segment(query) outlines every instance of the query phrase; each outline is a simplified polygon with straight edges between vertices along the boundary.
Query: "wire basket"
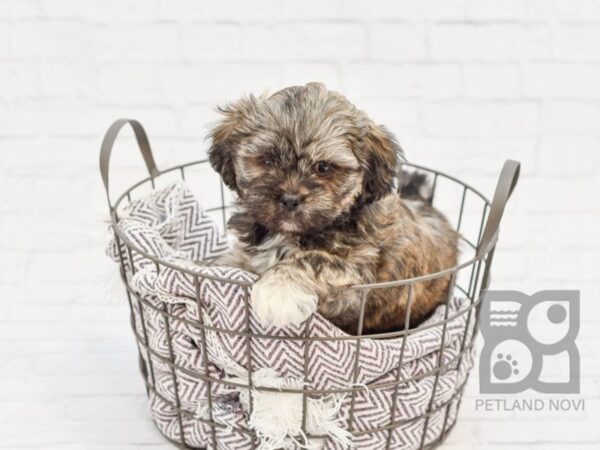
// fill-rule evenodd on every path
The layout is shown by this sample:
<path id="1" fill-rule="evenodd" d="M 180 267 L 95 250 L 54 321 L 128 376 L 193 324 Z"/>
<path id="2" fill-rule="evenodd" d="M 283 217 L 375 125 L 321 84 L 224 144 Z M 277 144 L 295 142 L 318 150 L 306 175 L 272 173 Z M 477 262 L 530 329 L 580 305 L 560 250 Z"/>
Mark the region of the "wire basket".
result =
<path id="1" fill-rule="evenodd" d="M 258 386 L 253 377 L 252 354 L 257 339 L 283 339 L 278 336 L 264 336 L 252 331 L 247 318 L 245 329 L 218 329 L 205 323 L 200 312 L 196 320 L 183 319 L 165 304 L 141 294 L 132 288 L 130 281 L 136 270 L 135 261 L 143 260 L 155 267 L 156 272 L 172 270 L 192 278 L 197 286 L 209 276 L 162 259 L 146 251 L 126 236 L 120 228 L 120 212 L 144 188 L 155 188 L 163 179 L 188 178 L 196 169 L 207 166 L 207 159 L 160 170 L 156 167 L 147 136 L 140 123 L 134 120 L 120 119 L 109 128 L 102 143 L 100 154 L 100 171 L 106 191 L 122 277 L 131 311 L 131 323 L 138 346 L 140 367 L 150 400 L 175 413 L 169 429 L 159 426 L 160 431 L 179 448 L 259 448 L 260 442 L 255 429 L 247 424 L 231 428 L 214 416 L 214 386 L 235 386 L 236 390 L 246 391 L 249 402 L 247 414 L 252 414 L 252 397 L 257 392 L 269 392 L 279 395 L 294 394 L 301 397 L 302 412 L 299 436 L 295 442 L 298 448 L 314 448 L 309 445 L 327 443 L 328 436 L 311 434 L 307 426 L 307 404 L 313 399 L 332 394 L 341 395 L 347 400 L 346 429 L 356 448 L 415 449 L 435 448 L 444 440 L 454 425 L 474 353 L 474 338 L 477 333 L 482 294 L 490 283 L 490 270 L 497 240 L 499 226 L 506 203 L 517 183 L 520 165 L 514 161 L 507 161 L 502 170 L 492 202 L 471 186 L 451 176 L 413 164 L 404 164 L 430 176 L 433 180 L 434 205 L 440 195 L 455 192 L 455 199 L 444 211 L 455 223 L 463 248 L 463 259 L 455 266 L 439 272 L 408 279 L 352 286 L 347 289 L 358 292 L 363 303 L 356 335 L 336 338 L 308 334 L 310 319 L 300 335 L 284 338 L 300 343 L 304 357 L 302 385 L 293 387 Z M 369 290 L 402 286 L 408 290 L 408 305 L 405 324 L 409 324 L 411 304 L 416 285 L 444 276 L 451 280 L 444 314 L 436 322 L 428 321 L 415 328 L 369 335 L 362 335 L 363 316 Z M 312 389 L 308 379 L 309 347 L 324 340 L 336 345 L 338 339 L 353 346 L 354 354 L 349 386 L 335 389 Z M 116 136 L 127 123 L 132 127 L 149 175 L 131 186 L 113 204 L 109 191 L 109 161 Z M 244 380 L 228 381 L 209 370 L 207 335 L 211 331 L 244 338 L 248 377 Z M 360 385 L 358 375 L 361 349 L 373 342 L 397 342 L 400 350 L 398 364 L 391 381 Z M 410 338 L 429 329 L 441 329 L 438 352 L 433 365 L 418 376 L 408 379 L 403 377 L 401 369 Z M 181 322 L 194 329 L 199 337 L 196 343 L 202 355 L 201 368 L 196 370 L 184 365 L 174 350 L 173 329 Z M 359 399 L 375 393 L 384 388 L 391 398 L 387 411 L 385 423 L 370 427 L 356 422 Z M 426 406 L 419 415 L 400 418 L 397 401 L 401 387 L 426 379 L 430 381 Z M 182 400 L 185 378 L 193 378 L 207 387 L 208 411 L 200 415 Z M 464 324 L 456 354 L 449 360 L 443 357 L 447 344 L 448 327 L 459 317 Z M 451 371 L 458 373 L 468 365 L 466 376 L 452 388 L 452 394 L 441 402 L 436 396 L 444 375 Z M 222 182 L 217 181 L 212 191 L 219 200 L 219 205 L 205 211 L 219 214 L 224 228 L 231 205 L 227 203 Z M 161 353 L 147 329 L 148 314 L 159 315 L 166 346 Z M 253 282 L 228 278 L 216 280 L 242 290 L 246 317 L 250 318 L 249 293 Z M 155 372 L 157 363 L 169 369 L 168 387 L 169 395 L 159 388 Z M 205 432 L 206 443 L 200 445 L 189 438 L 188 432 L 192 422 Z M 455 314 L 449 316 L 449 302 L 456 297 L 464 298 L 464 306 Z M 410 442 L 400 443 L 394 433 L 404 430 L 411 426 Z M 245 442 L 227 446 L 224 437 L 236 432 Z M 377 445 L 364 443 L 374 436 L 379 440 Z M 197 310 L 203 309 L 202 300 L 197 293 Z M 338 444 L 326 444 L 325 448 L 344 448 Z"/>

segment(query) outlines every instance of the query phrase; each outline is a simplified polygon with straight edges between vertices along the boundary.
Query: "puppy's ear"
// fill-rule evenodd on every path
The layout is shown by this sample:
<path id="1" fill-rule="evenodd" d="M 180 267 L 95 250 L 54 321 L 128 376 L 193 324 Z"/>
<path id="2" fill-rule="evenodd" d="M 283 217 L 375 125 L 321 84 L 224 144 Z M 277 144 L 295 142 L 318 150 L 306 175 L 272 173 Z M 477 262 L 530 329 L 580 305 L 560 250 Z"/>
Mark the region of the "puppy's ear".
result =
<path id="1" fill-rule="evenodd" d="M 363 196 L 363 200 L 368 203 L 378 199 L 390 192 L 393 188 L 393 182 L 400 162 L 405 160 L 403 152 L 393 135 L 384 127 L 368 121 L 363 139 L 367 167 L 364 181 Z"/>
<path id="2" fill-rule="evenodd" d="M 221 120 L 210 132 L 209 137 L 211 144 L 208 151 L 209 161 L 214 170 L 220 174 L 224 183 L 230 188 L 237 191 L 237 184 L 234 163 L 236 147 L 242 137 L 249 134 L 249 126 L 251 122 L 252 115 L 256 108 L 257 102 L 256 97 L 249 96 L 240 100 L 235 103 L 218 108 L 218 111 L 224 116 Z"/>

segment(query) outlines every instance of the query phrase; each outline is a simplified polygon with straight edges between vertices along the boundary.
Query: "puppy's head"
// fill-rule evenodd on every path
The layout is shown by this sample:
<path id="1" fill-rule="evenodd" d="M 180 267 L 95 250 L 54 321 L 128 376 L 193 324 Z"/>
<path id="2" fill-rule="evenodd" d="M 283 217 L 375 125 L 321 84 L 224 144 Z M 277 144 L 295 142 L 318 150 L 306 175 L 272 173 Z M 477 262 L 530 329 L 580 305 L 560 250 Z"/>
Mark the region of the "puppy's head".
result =
<path id="1" fill-rule="evenodd" d="M 368 203 L 390 192 L 401 151 L 394 139 L 383 127 L 377 125 L 341 95 L 327 90 L 322 84 L 310 83 L 305 86 L 288 87 L 268 97 L 246 97 L 220 110 L 224 116 L 211 133 L 212 144 L 209 153 L 210 162 L 228 187 L 236 191 L 242 204 L 255 220 L 270 230 L 293 234 L 299 234 L 322 229 L 350 210 L 353 205 Z"/>

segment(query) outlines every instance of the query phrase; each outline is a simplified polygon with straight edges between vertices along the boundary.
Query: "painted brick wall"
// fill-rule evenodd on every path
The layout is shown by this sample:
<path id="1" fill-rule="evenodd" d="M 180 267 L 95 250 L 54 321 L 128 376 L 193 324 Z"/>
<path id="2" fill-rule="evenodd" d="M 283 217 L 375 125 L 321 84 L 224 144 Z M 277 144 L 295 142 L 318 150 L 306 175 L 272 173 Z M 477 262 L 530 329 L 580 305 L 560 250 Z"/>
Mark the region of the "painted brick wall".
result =
<path id="1" fill-rule="evenodd" d="M 124 116 L 138 118 L 149 132 L 160 167 L 197 158 L 205 152 L 207 124 L 215 120 L 214 105 L 249 92 L 272 90 L 317 79 L 340 91 L 395 133 L 411 160 L 455 174 L 490 195 L 503 160 L 510 157 L 523 162 L 522 180 L 507 211 L 495 262 L 494 287 L 533 291 L 555 288 L 582 289 L 583 321 L 579 341 L 584 376 L 582 394 L 587 400 L 585 413 L 548 414 L 475 412 L 476 380 L 472 380 L 459 423 L 446 448 L 539 449 L 596 448 L 600 443 L 598 427 L 600 400 L 599 364 L 600 285 L 600 0 L 332 0 L 326 1 L 238 0 L 112 0 L 88 2 L 77 0 L 0 0 L 0 298 L 0 448 L 118 449 L 165 445 L 148 420 L 125 308 L 112 265 L 103 255 L 106 204 L 97 169 L 97 154 L 102 135 L 113 119 Z M 142 177 L 141 162 L 133 150 L 131 136 L 125 133 L 114 159 L 114 192 Z"/>

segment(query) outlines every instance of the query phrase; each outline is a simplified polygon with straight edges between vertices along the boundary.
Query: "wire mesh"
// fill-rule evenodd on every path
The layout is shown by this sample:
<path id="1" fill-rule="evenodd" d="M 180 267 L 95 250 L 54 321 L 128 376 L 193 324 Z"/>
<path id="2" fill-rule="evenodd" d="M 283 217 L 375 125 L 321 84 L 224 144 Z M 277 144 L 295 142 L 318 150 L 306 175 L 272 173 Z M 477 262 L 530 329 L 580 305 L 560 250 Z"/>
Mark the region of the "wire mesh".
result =
<path id="1" fill-rule="evenodd" d="M 182 180 L 186 180 L 192 170 L 208 163 L 203 160 L 177 166 L 161 171 L 157 171 L 151 156 L 145 159 L 151 175 L 136 183 L 123 193 L 113 205 L 110 200 L 112 223 L 119 254 L 120 271 L 131 313 L 131 326 L 138 346 L 140 367 L 148 394 L 170 406 L 177 412 L 177 439 L 170 439 L 178 448 L 193 449 L 186 441 L 186 428 L 192 419 L 210 428 L 210 447 L 219 448 L 217 431 L 228 428 L 247 436 L 251 448 L 257 448 L 258 436 L 251 427 L 237 427 L 220 423 L 213 415 L 213 389 L 217 386 L 227 386 L 245 390 L 248 395 L 248 414 L 252 413 L 254 392 L 296 393 L 302 396 L 301 435 L 296 438 L 303 446 L 316 439 L 327 439 L 326 435 L 311 434 L 308 429 L 307 411 L 309 399 L 329 394 L 343 394 L 351 396 L 347 427 L 354 439 L 372 433 L 386 433 L 385 448 L 391 450 L 394 431 L 408 422 L 422 425 L 419 441 L 414 448 L 425 449 L 434 448 L 443 441 L 454 425 L 461 398 L 468 376 L 456 388 L 451 397 L 442 402 L 435 401 L 440 375 L 446 371 L 460 369 L 472 350 L 477 330 L 482 293 L 488 287 L 495 242 L 482 251 L 482 236 L 491 204 L 479 191 L 457 179 L 437 171 L 410 164 L 406 164 L 433 177 L 433 196 L 441 178 L 455 184 L 460 188 L 459 200 L 453 209 L 458 212 L 455 229 L 461 234 L 461 243 L 473 254 L 452 268 L 410 279 L 353 286 L 347 289 L 359 294 L 361 299 L 360 315 L 356 334 L 337 337 L 311 335 L 312 320 L 308 319 L 300 336 L 259 334 L 252 331 L 250 324 L 250 282 L 197 273 L 161 260 L 141 250 L 120 232 L 118 211 L 132 201 L 137 190 L 148 185 L 155 187 L 163 175 L 177 172 Z M 299 387 L 269 387 L 256 385 L 253 380 L 253 346 L 255 339 L 281 339 L 300 342 L 303 350 L 303 385 Z M 196 293 L 197 316 L 194 320 L 175 314 L 166 304 L 138 293 L 128 283 L 140 263 L 155 264 L 157 273 L 166 268 L 184 272 L 193 277 Z M 342 341 L 353 341 L 356 349 L 351 377 L 352 385 L 343 388 L 315 389 L 310 387 L 308 364 L 312 344 L 316 341 Z M 203 278 L 219 281 L 243 289 L 246 327 L 241 330 L 228 329 L 207 324 L 203 319 L 203 308 L 200 284 Z M 374 289 L 391 289 L 400 286 L 407 291 L 407 304 L 403 330 L 363 335 L 363 319 L 369 292 Z M 392 381 L 375 381 L 367 386 L 357 384 L 361 345 L 365 339 L 387 339 L 401 338 L 400 356 Z M 210 373 L 207 353 L 207 333 L 245 338 L 247 382 L 220 378 Z M 450 284 L 443 320 L 414 328 L 408 327 L 417 284 L 443 277 L 448 278 Z M 403 377 L 401 371 L 408 337 L 427 328 L 441 326 L 442 330 L 437 361 L 434 368 L 416 376 Z M 355 399 L 362 393 L 379 389 L 392 391 L 389 423 L 382 426 L 358 430 L 355 423 Z M 408 419 L 397 419 L 397 399 L 400 387 L 427 377 L 435 378 L 425 413 Z M 202 349 L 202 367 L 199 371 L 185 366 L 173 353 L 172 330 L 177 323 L 198 332 Z M 179 389 L 181 377 L 192 377 L 206 383 L 208 396 L 208 415 L 203 418 L 181 401 Z M 448 323 L 462 315 L 466 315 L 465 326 L 457 355 L 450 359 L 444 358 Z M 167 355 L 155 346 L 149 337 L 145 319 L 149 312 L 162 316 L 168 347 Z M 481 206 L 478 226 L 470 236 L 463 231 L 466 201 L 468 196 L 475 198 Z M 157 364 L 168 367 L 172 378 L 173 398 L 167 398 L 157 387 L 155 368 Z M 215 196 L 221 204 L 206 211 L 220 211 L 224 228 L 226 220 L 226 212 L 232 205 L 225 203 L 223 185 L 221 181 L 215 188 Z M 449 302 L 456 295 L 465 298 L 467 305 L 454 314 L 450 314 Z M 430 420 L 438 414 L 443 414 L 443 424 L 437 435 L 431 435 Z M 103 177 L 108 192 L 107 169 L 103 169 Z"/>
<path id="2" fill-rule="evenodd" d="M 179 441 L 175 443 L 181 448 L 192 448 L 185 443 L 184 416 L 197 418 L 195 412 L 183 408 L 179 399 L 178 372 L 203 379 L 207 383 L 209 417 L 202 420 L 210 427 L 211 443 L 215 449 L 218 445 L 215 428 L 224 426 L 216 422 L 213 416 L 212 385 L 225 384 L 248 390 L 249 407 L 251 415 L 253 391 L 267 391 L 294 392 L 302 394 L 302 436 L 298 438 L 306 444 L 308 440 L 327 437 L 310 434 L 307 429 L 307 399 L 311 396 L 345 393 L 351 396 L 348 429 L 357 436 L 370 432 L 387 431 L 386 449 L 391 449 L 393 429 L 406 423 L 406 420 L 396 420 L 396 400 L 400 386 L 431 376 L 436 377 L 426 413 L 420 416 L 412 417 L 410 421 L 424 420 L 419 449 L 430 448 L 442 441 L 449 431 L 448 422 L 450 408 L 460 396 L 463 386 L 458 386 L 455 394 L 444 404 L 436 405 L 434 400 L 440 373 L 451 365 L 442 361 L 447 323 L 457 317 L 449 317 L 450 308 L 446 308 L 444 320 L 430 325 L 443 327 L 441 344 L 436 368 L 417 377 L 402 379 L 400 375 L 406 341 L 410 334 L 416 332 L 408 327 L 416 283 L 429 280 L 396 280 L 408 287 L 407 305 L 404 330 L 362 336 L 362 325 L 368 292 L 372 288 L 389 289 L 397 286 L 396 281 L 384 287 L 367 285 L 355 287 L 360 291 L 361 309 L 356 336 L 343 338 L 355 340 L 356 349 L 352 377 L 353 385 L 345 389 L 316 390 L 305 387 L 301 389 L 278 389 L 253 386 L 252 373 L 252 338 L 269 338 L 264 335 L 257 335 L 251 332 L 249 318 L 249 286 L 243 283 L 247 330 L 229 330 L 205 325 L 201 314 L 202 302 L 199 288 L 201 275 L 194 274 L 198 314 L 196 322 L 169 313 L 165 303 L 159 308 L 132 290 L 127 284 L 127 273 L 135 274 L 134 254 L 137 250 L 130 244 L 125 242 L 127 265 L 123 256 L 121 262 L 123 278 L 127 288 L 127 295 L 132 312 L 132 326 L 140 351 L 140 359 L 143 363 L 143 373 L 148 391 L 162 398 L 155 386 L 153 359 L 157 359 L 170 367 L 175 397 L 174 401 L 161 398 L 177 411 Z M 387 426 L 355 433 L 354 412 L 356 394 L 365 387 L 356 386 L 362 339 L 381 339 L 402 337 L 400 358 L 393 383 L 374 383 L 369 390 L 393 388 L 393 399 L 390 413 L 391 419 Z M 207 353 L 202 351 L 204 371 L 198 372 L 182 366 L 175 361 L 171 339 L 170 325 L 171 321 L 179 321 L 198 329 L 201 339 L 201 345 L 206 348 L 206 331 L 245 336 L 248 368 L 247 385 L 222 380 L 209 375 Z M 468 314 L 461 350 L 457 358 L 457 368 L 463 363 L 463 355 L 472 348 L 472 338 L 467 331 L 479 301 L 478 281 L 482 259 L 477 258 L 438 276 L 451 276 L 451 286 L 446 304 L 457 290 L 469 300 L 469 307 L 456 314 Z M 149 343 L 144 318 L 145 309 L 158 310 L 164 319 L 170 356 L 166 358 L 152 349 Z M 273 339 L 296 339 L 302 341 L 304 348 L 304 374 L 305 382 L 308 372 L 308 357 L 311 341 L 320 339 L 309 335 L 310 321 L 307 321 L 302 336 L 272 336 Z M 444 408 L 444 424 L 438 437 L 428 443 L 427 432 L 430 417 Z M 113 214 L 116 230 L 118 226 L 117 210 L 120 205 L 131 201 L 133 190 L 143 184 L 139 183 L 129 190 L 116 202 Z M 463 185 L 456 228 L 459 232 L 462 223 L 466 194 L 470 187 Z M 454 286 L 458 271 L 471 269 L 468 287 Z M 483 218 L 480 223 L 479 233 L 474 242 L 465 236 L 463 240 L 473 248 L 477 248 L 484 222 Z M 223 215 L 229 205 L 224 204 L 224 196 L 219 185 L 220 206 L 211 209 L 220 211 Z M 139 256 L 155 264 L 158 272 L 162 263 L 146 254 Z M 251 438 L 251 445 L 255 448 L 257 438 L 251 429 L 243 429 Z M 189 164 L 169 170 L 177 170 L 185 180 L 185 170 Z M 138 333 L 134 321 L 138 315 L 142 334 Z M 488 202 L 481 195 L 482 202 L 487 209 Z M 341 338 L 324 337 L 323 339 L 337 340 Z M 160 174 L 149 179 L 160 178 Z M 240 282 L 231 280 L 235 285 Z M 144 348 L 145 357 L 141 355 Z M 440 175 L 436 172 L 436 180 Z"/>

